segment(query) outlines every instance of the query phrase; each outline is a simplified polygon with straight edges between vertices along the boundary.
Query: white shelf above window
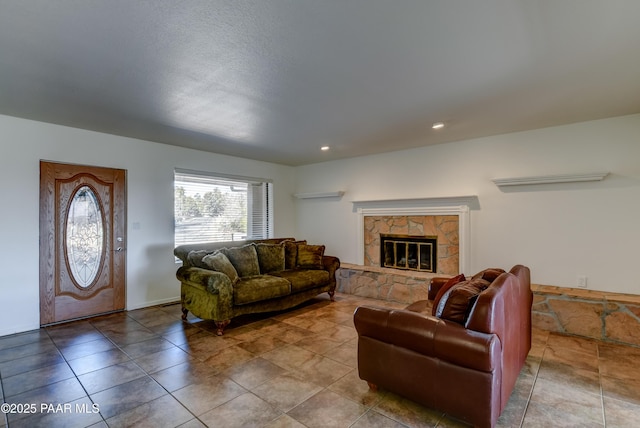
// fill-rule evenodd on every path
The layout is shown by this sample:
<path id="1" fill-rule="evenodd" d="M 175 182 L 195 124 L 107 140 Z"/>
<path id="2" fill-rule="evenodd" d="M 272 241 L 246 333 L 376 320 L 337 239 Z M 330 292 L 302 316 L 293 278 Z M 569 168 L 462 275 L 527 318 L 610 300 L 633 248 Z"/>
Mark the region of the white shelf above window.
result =
<path id="1" fill-rule="evenodd" d="M 536 176 L 492 179 L 495 185 L 499 187 L 547 184 L 565 183 L 599 181 L 603 180 L 609 173 L 607 172 L 596 172 L 594 173 L 568 174 L 556 175 Z"/>
<path id="2" fill-rule="evenodd" d="M 343 191 L 334 191 L 330 192 L 322 192 L 302 193 L 298 193 L 293 195 L 298 199 L 306 199 L 329 198 L 339 198 L 343 196 L 345 192 Z"/>

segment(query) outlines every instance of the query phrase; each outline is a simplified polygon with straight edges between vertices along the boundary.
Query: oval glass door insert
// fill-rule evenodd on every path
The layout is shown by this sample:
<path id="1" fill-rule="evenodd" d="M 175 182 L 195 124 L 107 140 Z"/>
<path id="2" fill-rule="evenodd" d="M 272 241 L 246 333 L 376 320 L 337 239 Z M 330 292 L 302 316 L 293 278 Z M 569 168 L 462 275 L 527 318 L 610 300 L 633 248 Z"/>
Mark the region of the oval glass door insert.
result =
<path id="1" fill-rule="evenodd" d="M 66 230 L 66 252 L 71 273 L 76 283 L 83 288 L 89 287 L 97 277 L 103 254 L 104 229 L 103 224 L 103 216 L 96 196 L 93 190 L 87 186 L 82 186 L 76 192 L 69 206 Z"/>

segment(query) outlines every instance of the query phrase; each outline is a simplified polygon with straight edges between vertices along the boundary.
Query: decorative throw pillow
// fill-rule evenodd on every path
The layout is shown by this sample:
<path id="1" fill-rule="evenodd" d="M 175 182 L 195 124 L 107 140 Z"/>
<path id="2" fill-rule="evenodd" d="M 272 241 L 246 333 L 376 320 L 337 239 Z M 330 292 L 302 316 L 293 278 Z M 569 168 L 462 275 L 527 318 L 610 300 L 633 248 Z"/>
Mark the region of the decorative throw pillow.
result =
<path id="1" fill-rule="evenodd" d="M 436 295 L 433 302 L 432 311 L 432 315 L 440 317 L 442 311 L 442 307 L 439 308 L 439 304 L 443 296 L 450 288 L 459 283 L 466 280 L 466 279 L 463 273 L 451 278 L 442 286 Z"/>
<path id="2" fill-rule="evenodd" d="M 260 271 L 257 253 L 254 244 L 248 244 L 241 247 L 234 247 L 221 250 L 227 257 L 241 278 L 250 276 L 259 275 Z"/>
<path id="3" fill-rule="evenodd" d="M 261 274 L 273 272 L 282 271 L 285 269 L 285 248 L 284 244 L 271 244 L 259 243 L 255 245 Z"/>
<path id="4" fill-rule="evenodd" d="M 298 245 L 297 266 L 304 269 L 323 269 L 323 265 L 322 260 L 325 249 L 325 245 Z"/>
<path id="5" fill-rule="evenodd" d="M 207 265 L 211 269 L 223 273 L 229 277 L 233 285 L 235 285 L 239 279 L 238 273 L 232 264 L 226 256 L 221 252 L 217 251 L 216 253 L 210 254 L 206 256 L 202 259 L 203 263 Z"/>
<path id="6" fill-rule="evenodd" d="M 203 250 L 193 250 L 188 253 L 187 257 L 187 261 L 190 266 L 193 266 L 206 269 L 210 268 L 203 262 L 203 258 L 208 255 L 213 253 L 213 251 Z"/>
<path id="7" fill-rule="evenodd" d="M 473 279 L 483 279 L 489 281 L 490 283 L 492 282 L 499 276 L 503 273 L 505 273 L 505 270 L 498 268 L 489 268 L 475 274 L 472 278 Z"/>
<path id="8" fill-rule="evenodd" d="M 303 245 L 308 243 L 305 239 L 300 241 L 285 241 L 285 269 L 292 269 L 296 268 L 298 249 L 298 245 Z"/>
<path id="9" fill-rule="evenodd" d="M 457 284 L 443 295 L 442 300 L 445 301 L 440 318 L 455 322 L 464 325 L 475 302 L 478 295 L 490 285 L 488 281 L 481 279 L 471 279 Z"/>

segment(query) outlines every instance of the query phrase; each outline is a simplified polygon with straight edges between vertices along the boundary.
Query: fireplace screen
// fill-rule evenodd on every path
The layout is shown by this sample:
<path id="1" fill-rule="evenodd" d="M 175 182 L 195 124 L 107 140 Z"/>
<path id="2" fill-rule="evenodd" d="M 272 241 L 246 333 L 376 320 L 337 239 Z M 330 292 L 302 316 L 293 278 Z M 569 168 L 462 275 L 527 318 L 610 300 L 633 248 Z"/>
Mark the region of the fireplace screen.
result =
<path id="1" fill-rule="evenodd" d="M 437 236 L 431 236 L 381 235 L 380 236 L 381 261 L 383 267 L 430 272 L 436 272 L 437 248 Z"/>

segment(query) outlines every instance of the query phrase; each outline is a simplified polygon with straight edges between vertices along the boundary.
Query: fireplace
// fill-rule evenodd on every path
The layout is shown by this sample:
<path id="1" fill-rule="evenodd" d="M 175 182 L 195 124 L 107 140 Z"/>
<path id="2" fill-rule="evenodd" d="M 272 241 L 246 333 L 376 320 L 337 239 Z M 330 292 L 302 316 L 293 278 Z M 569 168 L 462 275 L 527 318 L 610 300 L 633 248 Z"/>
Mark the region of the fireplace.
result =
<path id="1" fill-rule="evenodd" d="M 437 272 L 437 236 L 418 236 L 387 234 L 380 234 L 380 259 L 382 267 L 427 272 Z"/>

